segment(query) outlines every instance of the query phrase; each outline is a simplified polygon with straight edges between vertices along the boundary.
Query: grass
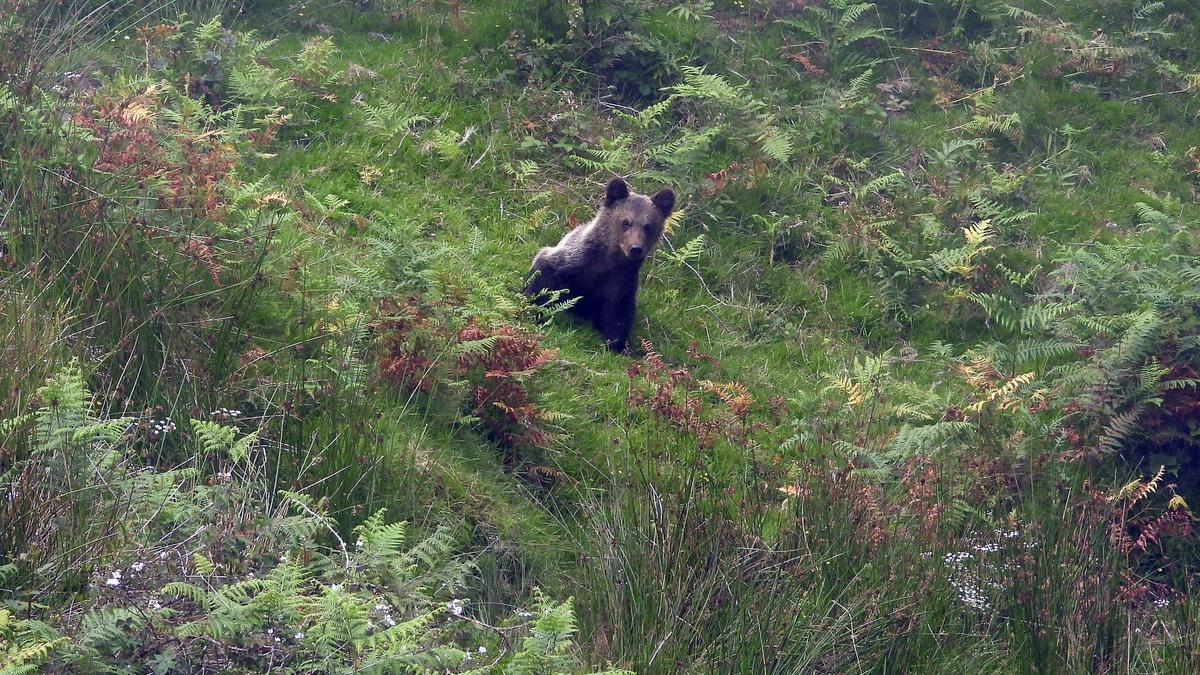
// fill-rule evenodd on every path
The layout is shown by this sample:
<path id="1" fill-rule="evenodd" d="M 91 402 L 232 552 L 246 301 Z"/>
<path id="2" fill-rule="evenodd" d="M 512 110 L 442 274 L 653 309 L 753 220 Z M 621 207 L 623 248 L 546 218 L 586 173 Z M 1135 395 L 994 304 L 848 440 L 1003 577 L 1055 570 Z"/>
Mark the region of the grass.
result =
<path id="1" fill-rule="evenodd" d="M 1196 647 L 1195 446 L 1186 424 L 1196 392 L 1194 197 L 1197 172 L 1190 34 L 1137 37 L 1130 25 L 1181 26 L 1196 13 L 1184 3 L 1142 8 L 1120 1 L 1098 8 L 1018 2 L 1037 17 L 1004 12 L 992 2 L 879 3 L 851 22 L 822 24 L 811 42 L 795 25 L 818 14 L 783 2 L 613 3 L 582 4 L 571 34 L 532 21 L 517 2 L 463 3 L 461 31 L 446 4 L 380 8 L 337 2 L 253 6 L 230 27 L 259 32 L 245 52 L 227 51 L 211 86 L 231 122 L 196 104 L 187 84 L 205 63 L 180 46 L 166 69 L 148 72 L 136 32 L 98 51 L 98 91 L 127 102 L 152 91 L 153 128 L 218 134 L 238 151 L 229 174 L 214 168 L 227 219 L 168 204 L 173 176 L 216 157 L 150 134 L 170 169 L 138 182 L 148 159 L 97 171 L 102 139 L 72 136 L 52 114 L 30 123 L 0 106 L 0 125 L 22 152 L 0 164 L 7 200 L 1 325 L 7 338 L 0 374 L 3 490 L 33 499 L 0 514 L 26 525 L 0 548 L 4 600 L 24 627 L 0 636 L 61 668 L 149 653 L 179 668 L 272 662 L 301 671 L 404 659 L 395 646 L 360 652 L 370 632 L 317 642 L 345 585 L 344 625 L 381 598 L 426 623 L 407 638 L 468 668 L 462 654 L 486 644 L 498 670 L 536 663 L 535 672 L 623 667 L 640 672 L 1192 672 L 1200 660 Z M 517 293 L 532 254 L 590 215 L 610 173 L 628 174 L 637 191 L 674 186 L 685 214 L 644 273 L 631 354 L 610 355 L 586 326 L 531 310 Z M 170 615 L 201 616 L 214 600 L 177 600 L 131 643 L 103 632 L 104 611 L 161 596 L 148 584 L 118 599 L 101 578 L 149 550 L 186 551 L 175 576 L 213 591 L 283 570 L 252 545 L 253 532 L 310 561 L 305 616 L 205 617 L 209 638 L 232 649 L 219 655 Z M 98 544 L 65 487 L 30 492 L 35 470 L 99 446 L 124 453 L 121 485 L 136 485 L 133 458 L 160 469 L 195 468 L 173 488 L 202 507 L 167 509 L 173 528 L 151 541 L 161 515 L 132 508 L 137 492 L 104 492 L 92 483 L 108 469 L 77 474 L 109 519 Z M 434 585 L 414 590 L 337 548 L 379 510 L 423 534 L 454 531 L 453 547 L 419 560 Z M 96 398 L 85 418 L 135 420 L 119 439 L 72 427 L 72 445 L 50 444 L 36 430 L 56 404 L 33 390 L 78 358 Z M 230 448 L 207 450 L 189 424 L 224 406 L 243 413 L 220 421 L 255 435 L 251 463 Z M 229 73 L 253 74 L 253 64 L 275 68 L 278 95 L 239 89 Z M 607 86 L 637 72 L 666 74 L 645 94 Z M 646 122 L 629 117 L 683 86 L 694 88 Z M 534 589 L 574 600 L 572 621 L 564 620 Z M 292 115 L 266 143 L 249 135 L 278 113 Z M 146 420 L 177 419 L 180 434 L 146 436 Z M 723 78 L 708 89 L 687 80 L 686 64 Z M 267 626 L 310 636 L 272 649 Z M 236 524 L 233 533 L 182 534 L 213 521 Z M 79 173 L 79 191 L 53 179 L 59 166 Z M 883 37 L 856 40 L 850 26 L 891 29 Z M 770 156 L 771 133 L 788 138 L 786 158 Z M 436 608 L 466 596 L 467 619 Z M 243 486 L 225 502 L 204 482 Z M 516 364 L 541 348 L 555 357 L 527 368 Z M 1102 26 L 1110 39 L 1092 57 L 1088 41 Z M 92 190 L 108 212 L 79 211 Z M 140 130 L 138 118 L 117 112 L 107 120 Z M 1092 267 L 1079 262 L 1089 252 L 1117 251 Z M 95 558 L 61 579 L 81 549 Z M 1146 263 L 1175 280 L 1145 282 Z M 693 142 L 701 150 L 674 155 L 662 147 Z M 89 107 L 90 98 L 27 105 Z M 71 506 L 58 524 L 35 513 Z M 450 578 L 465 560 L 473 572 L 464 583 Z M 847 3 L 812 2 L 842 13 Z"/>

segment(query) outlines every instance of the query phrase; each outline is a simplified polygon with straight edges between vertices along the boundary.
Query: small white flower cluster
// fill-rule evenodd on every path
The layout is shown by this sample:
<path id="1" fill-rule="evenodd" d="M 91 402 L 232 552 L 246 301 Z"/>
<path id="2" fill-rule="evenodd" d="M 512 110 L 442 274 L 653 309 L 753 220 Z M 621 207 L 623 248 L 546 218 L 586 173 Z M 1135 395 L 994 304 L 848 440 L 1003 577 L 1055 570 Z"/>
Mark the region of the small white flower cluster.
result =
<path id="1" fill-rule="evenodd" d="M 266 635 L 272 638 L 274 643 L 282 643 L 286 636 L 277 635 L 275 628 L 269 627 L 266 631 Z M 303 639 L 304 635 L 302 632 L 297 632 L 293 637 L 294 641 L 299 641 Z"/>
<path id="2" fill-rule="evenodd" d="M 167 434 L 176 430 L 176 424 L 172 421 L 168 419 L 160 420 L 150 419 L 148 423 L 151 438 L 159 438 Z"/>
<path id="3" fill-rule="evenodd" d="M 150 597 L 147 603 L 148 608 L 155 611 L 160 610 L 163 608 L 162 604 L 154 597 Z"/>
<path id="4" fill-rule="evenodd" d="M 110 573 L 105 582 L 106 586 L 119 587 L 124 579 L 122 570 L 119 568 L 115 568 Z M 133 562 L 129 567 L 131 573 L 141 573 L 146 567 L 146 563 L 140 560 Z M 151 599 L 152 607 L 155 601 Z M 161 555 L 165 558 L 165 552 Z"/>
<path id="5" fill-rule="evenodd" d="M 476 650 L 478 654 L 483 655 L 487 654 L 487 650 L 486 646 L 480 645 Z M 464 656 L 464 661 L 468 661 L 472 660 L 472 654 L 468 652 Z"/>
<path id="6" fill-rule="evenodd" d="M 991 609 L 991 604 L 985 595 L 983 589 L 977 585 L 966 580 L 955 579 L 951 578 L 951 584 L 958 593 L 960 601 L 969 606 L 980 611 L 987 611 Z M 972 579 L 973 575 L 964 575 L 964 579 Z"/>
<path id="7" fill-rule="evenodd" d="M 972 558 L 973 556 L 969 551 L 960 551 L 958 552 L 947 553 L 943 558 L 943 562 L 947 565 L 953 567 L 959 567 L 964 562 Z"/>
<path id="8" fill-rule="evenodd" d="M 1153 602 L 1155 609 L 1165 609 L 1171 606 L 1171 601 L 1167 598 L 1156 598 Z"/>
<path id="9" fill-rule="evenodd" d="M 381 600 L 376 602 L 373 609 L 375 614 L 379 616 L 379 621 L 387 627 L 391 627 L 395 626 L 397 622 L 392 615 L 392 609 L 390 605 Z"/>
<path id="10" fill-rule="evenodd" d="M 450 601 L 447 606 L 447 612 L 452 615 L 458 617 L 463 617 L 465 610 L 465 603 L 469 602 L 469 599 L 461 599 L 455 598 Z"/>
<path id="11" fill-rule="evenodd" d="M 962 543 L 963 549 L 942 555 L 942 561 L 949 571 L 948 580 L 957 593 L 960 601 L 968 606 L 980 611 L 990 611 L 993 607 L 989 596 L 1001 591 L 1003 586 L 995 580 L 1011 572 L 1011 565 L 1005 560 L 989 554 L 995 554 L 1008 547 L 1003 540 L 1010 540 L 1021 536 L 1020 530 L 996 529 L 992 533 L 980 532 L 970 533 Z M 922 556 L 929 557 L 929 553 Z"/>
<path id="12" fill-rule="evenodd" d="M 244 413 L 238 409 L 230 409 L 222 407 L 215 410 L 211 411 L 210 416 L 223 420 L 231 420 L 239 418 Z"/>

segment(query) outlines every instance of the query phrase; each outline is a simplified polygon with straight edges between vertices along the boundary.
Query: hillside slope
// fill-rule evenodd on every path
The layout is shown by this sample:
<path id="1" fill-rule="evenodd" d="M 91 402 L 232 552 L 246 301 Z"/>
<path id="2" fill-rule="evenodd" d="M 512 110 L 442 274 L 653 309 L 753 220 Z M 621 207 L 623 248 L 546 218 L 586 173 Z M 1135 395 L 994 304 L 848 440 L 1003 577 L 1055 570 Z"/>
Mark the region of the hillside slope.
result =
<path id="1" fill-rule="evenodd" d="M 1000 3 L 989 0 L 588 1 L 187 3 L 99 12 L 87 1 L 48 10 L 29 0 L 10 0 L 0 33 L 0 180 L 4 226 L 0 384 L 1 650 L 16 668 L 202 670 L 573 672 L 613 667 L 643 672 L 1195 672 L 1200 666 L 1199 563 L 1190 505 L 1200 500 L 1200 285 L 1195 198 L 1200 181 L 1198 10 L 1189 2 Z M 646 193 L 672 186 L 680 208 L 646 268 L 630 351 L 611 355 L 588 327 L 532 306 L 518 293 L 534 252 L 592 216 L 614 174 Z"/>

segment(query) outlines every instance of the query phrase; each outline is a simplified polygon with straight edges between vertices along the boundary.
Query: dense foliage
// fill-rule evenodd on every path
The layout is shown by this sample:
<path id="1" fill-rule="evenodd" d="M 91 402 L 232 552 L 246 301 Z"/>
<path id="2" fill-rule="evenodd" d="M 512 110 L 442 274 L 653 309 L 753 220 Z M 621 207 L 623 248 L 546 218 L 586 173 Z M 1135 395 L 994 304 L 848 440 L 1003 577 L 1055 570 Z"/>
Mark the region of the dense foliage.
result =
<path id="1" fill-rule="evenodd" d="M 996 0 L 671 0 L 133 2 L 0 0 L 0 672 L 581 672 L 1197 672 L 1200 668 L 1200 556 L 1192 507 L 1200 498 L 1200 266 L 1194 201 L 1200 189 L 1198 10 L 1191 2 Z M 670 185 L 681 198 L 645 276 L 631 350 L 615 356 L 555 303 L 531 307 L 518 291 L 533 253 L 590 217 L 610 177 L 622 174 L 642 193 Z"/>

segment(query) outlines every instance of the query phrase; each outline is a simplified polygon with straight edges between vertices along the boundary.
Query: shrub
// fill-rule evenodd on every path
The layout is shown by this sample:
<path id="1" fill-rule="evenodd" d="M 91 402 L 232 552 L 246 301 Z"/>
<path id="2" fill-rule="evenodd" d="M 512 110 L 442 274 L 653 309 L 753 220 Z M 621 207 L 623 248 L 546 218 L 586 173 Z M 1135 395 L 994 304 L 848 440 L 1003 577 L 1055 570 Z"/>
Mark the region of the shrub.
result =
<path id="1" fill-rule="evenodd" d="M 163 421 L 148 425 L 132 417 L 99 418 L 78 367 L 57 372 L 38 393 L 45 404 L 39 411 L 0 424 L 6 436 L 28 433 L 29 458 L 3 465 L 4 522 L 20 525 L 4 534 L 0 575 L 7 602 L 20 598 L 23 617 L 0 609 L 0 636 L 6 637 L 6 659 L 18 665 L 50 660 L 53 667 L 120 668 L 148 664 L 163 671 L 212 667 L 342 672 L 390 672 L 398 668 L 472 668 L 486 650 L 530 630 L 521 647 L 499 651 L 491 665 L 511 660 L 513 672 L 541 673 L 570 666 L 574 620 L 570 600 L 559 604 L 540 594 L 536 614 L 516 614 L 504 625 L 493 628 L 472 618 L 468 601 L 455 597 L 474 572 L 469 557 L 459 550 L 460 528 L 448 524 L 417 540 L 404 522 L 388 522 L 380 510 L 356 525 L 350 544 L 339 534 L 322 503 L 296 491 L 271 495 L 264 439 L 215 422 L 193 420 L 190 435 Z M 144 447 L 167 434 L 184 434 L 194 448 L 187 466 L 165 471 L 143 466 Z M 51 617 L 40 609 L 60 603 L 67 593 L 76 599 Z"/>
<path id="2" fill-rule="evenodd" d="M 377 330 L 383 334 L 386 353 L 380 365 L 383 377 L 406 392 L 420 391 L 432 395 L 439 383 L 451 383 L 452 390 L 464 393 L 463 412 L 482 424 L 488 435 L 505 447 L 514 450 L 528 450 L 546 446 L 556 437 L 547 426 L 561 417 L 537 406 L 526 385 L 555 355 L 554 351 L 543 348 L 533 333 L 508 325 L 485 326 L 480 320 L 470 319 L 463 328 L 454 329 L 445 314 L 413 304 L 399 306 L 389 303 L 384 306 L 393 308 L 378 324 Z"/>

